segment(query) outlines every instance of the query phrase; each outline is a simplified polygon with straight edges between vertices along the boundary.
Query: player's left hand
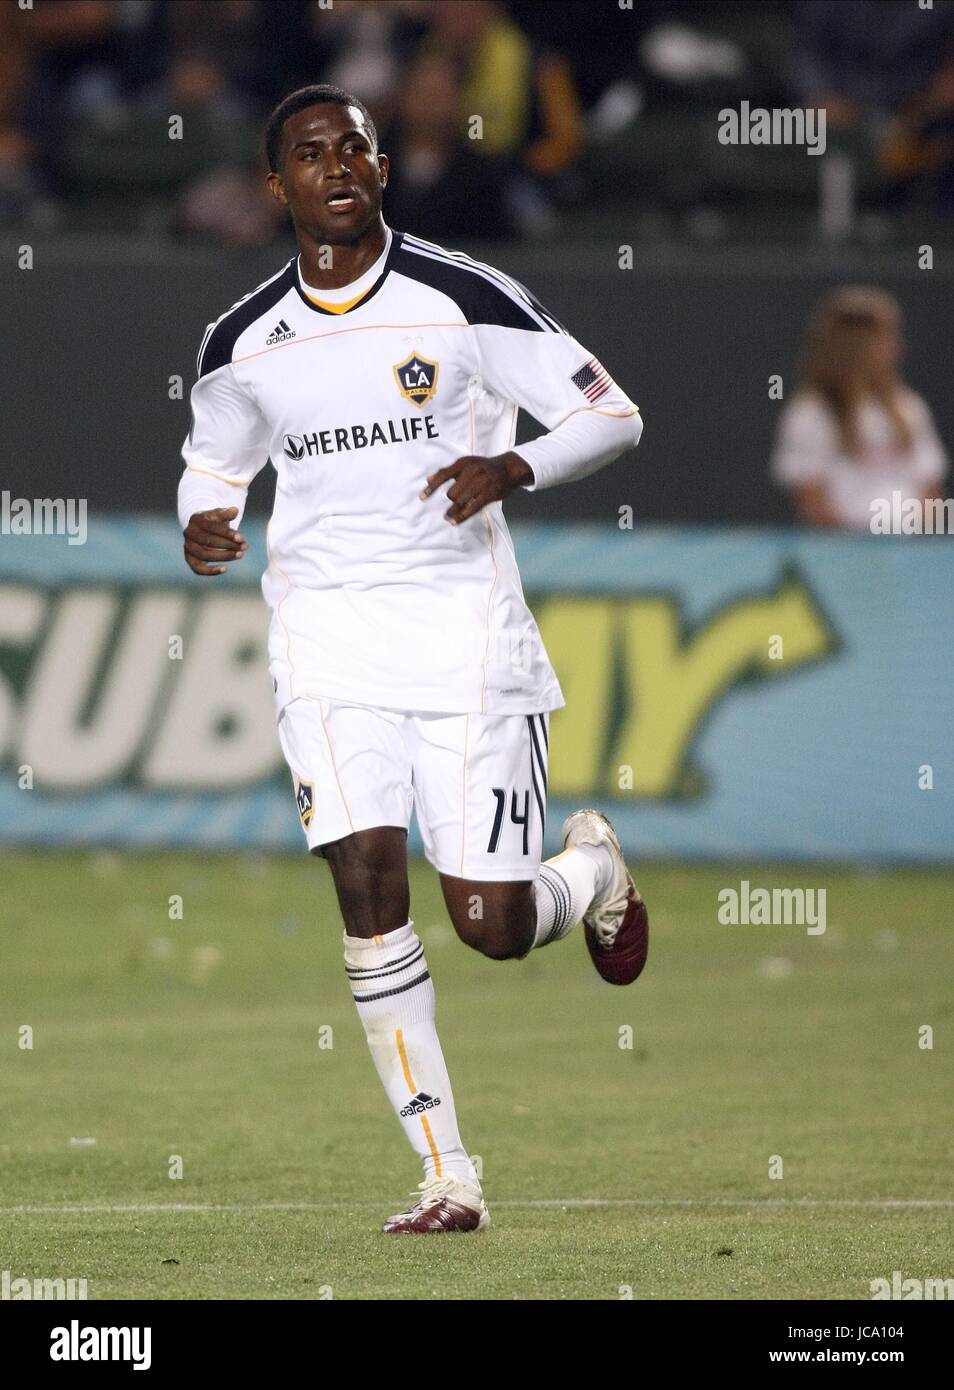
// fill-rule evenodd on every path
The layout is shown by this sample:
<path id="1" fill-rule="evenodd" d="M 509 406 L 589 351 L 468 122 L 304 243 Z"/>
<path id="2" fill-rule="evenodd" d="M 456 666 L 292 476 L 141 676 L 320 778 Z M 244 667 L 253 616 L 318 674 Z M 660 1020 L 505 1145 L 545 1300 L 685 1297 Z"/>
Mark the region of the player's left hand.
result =
<path id="1" fill-rule="evenodd" d="M 515 452 L 511 451 L 495 457 L 464 456 L 428 477 L 426 486 L 419 496 L 423 500 L 428 498 L 445 483 L 453 479 L 453 485 L 445 495 L 452 504 L 444 518 L 454 526 L 476 515 L 486 504 L 504 499 L 520 485 L 534 481 L 533 469 Z"/>

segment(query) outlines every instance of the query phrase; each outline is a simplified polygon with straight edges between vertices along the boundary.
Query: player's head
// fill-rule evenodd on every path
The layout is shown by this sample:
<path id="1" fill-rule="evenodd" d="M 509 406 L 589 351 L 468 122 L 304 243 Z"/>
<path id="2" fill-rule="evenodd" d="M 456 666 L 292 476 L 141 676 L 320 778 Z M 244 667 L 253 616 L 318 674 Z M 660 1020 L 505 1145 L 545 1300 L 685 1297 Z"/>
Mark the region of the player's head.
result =
<path id="1" fill-rule="evenodd" d="M 269 168 L 268 185 L 275 199 L 289 207 L 295 225 L 306 230 L 323 242 L 345 244 L 356 241 L 380 216 L 388 169 L 387 157 L 378 153 L 376 126 L 361 99 L 332 85 L 316 84 L 293 91 L 273 111 L 266 126 L 265 145 Z"/>

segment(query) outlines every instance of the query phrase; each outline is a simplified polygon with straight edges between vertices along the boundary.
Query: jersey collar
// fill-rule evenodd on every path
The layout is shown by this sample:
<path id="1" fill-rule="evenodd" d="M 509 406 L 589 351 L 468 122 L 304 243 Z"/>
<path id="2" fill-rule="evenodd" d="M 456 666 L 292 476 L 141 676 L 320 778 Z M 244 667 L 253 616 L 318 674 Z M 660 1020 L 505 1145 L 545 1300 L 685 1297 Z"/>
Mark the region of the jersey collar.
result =
<path id="1" fill-rule="evenodd" d="M 370 286 L 346 307 L 338 306 L 327 309 L 314 301 L 302 290 L 298 256 L 294 257 L 290 263 L 293 276 L 294 287 L 303 303 L 312 311 L 331 317 L 342 317 L 363 305 L 379 291 L 391 270 L 394 258 L 403 238 L 402 233 L 389 229 L 391 233 L 390 244 L 380 273 Z"/>

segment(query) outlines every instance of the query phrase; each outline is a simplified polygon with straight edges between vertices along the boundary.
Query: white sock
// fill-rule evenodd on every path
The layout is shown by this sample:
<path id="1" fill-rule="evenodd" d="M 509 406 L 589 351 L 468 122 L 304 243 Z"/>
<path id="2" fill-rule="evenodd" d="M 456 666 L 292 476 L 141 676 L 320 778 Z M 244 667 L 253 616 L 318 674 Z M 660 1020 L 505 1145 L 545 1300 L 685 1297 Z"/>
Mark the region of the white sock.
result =
<path id="1" fill-rule="evenodd" d="M 435 1024 L 435 994 L 420 941 L 410 921 L 403 928 L 367 940 L 344 935 L 346 971 L 379 1076 L 411 1144 L 424 1163 L 425 1177 L 453 1175 L 477 1182 L 476 1172 L 460 1139 L 452 1091 Z"/>
<path id="2" fill-rule="evenodd" d="M 541 864 L 536 886 L 537 921 L 534 948 L 563 938 L 574 928 L 597 895 L 608 887 L 613 869 L 612 856 L 604 845 L 577 844 Z"/>

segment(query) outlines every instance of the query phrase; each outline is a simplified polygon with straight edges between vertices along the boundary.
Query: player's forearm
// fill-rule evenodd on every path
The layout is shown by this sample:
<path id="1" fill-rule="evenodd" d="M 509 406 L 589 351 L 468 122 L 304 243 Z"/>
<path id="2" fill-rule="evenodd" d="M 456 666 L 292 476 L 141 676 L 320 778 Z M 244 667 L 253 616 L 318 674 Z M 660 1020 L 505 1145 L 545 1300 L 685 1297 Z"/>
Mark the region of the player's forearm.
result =
<path id="1" fill-rule="evenodd" d="M 616 415 L 594 410 L 581 410 L 573 413 L 554 429 L 525 444 L 517 446 L 515 452 L 529 464 L 533 471 L 535 481 L 524 485 L 527 490 L 537 490 L 584 477 L 609 463 L 628 448 L 635 447 L 642 434 L 642 419 L 638 412 Z"/>
<path id="2" fill-rule="evenodd" d="M 192 468 L 186 468 L 181 477 L 178 490 L 178 514 L 182 528 L 186 528 L 191 517 L 197 513 L 223 508 L 238 507 L 238 514 L 233 523 L 236 529 L 240 524 L 247 496 L 247 487 L 231 484 L 219 478 Z"/>

